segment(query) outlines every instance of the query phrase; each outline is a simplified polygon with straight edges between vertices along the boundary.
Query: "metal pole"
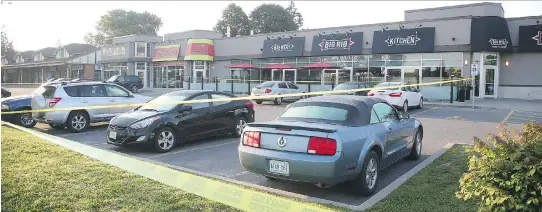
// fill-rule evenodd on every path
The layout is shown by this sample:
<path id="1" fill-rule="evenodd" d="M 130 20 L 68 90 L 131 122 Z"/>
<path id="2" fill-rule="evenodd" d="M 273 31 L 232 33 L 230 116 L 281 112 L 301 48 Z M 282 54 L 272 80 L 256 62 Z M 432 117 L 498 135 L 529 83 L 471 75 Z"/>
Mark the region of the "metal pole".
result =
<path id="1" fill-rule="evenodd" d="M 248 95 L 251 95 L 251 88 L 250 90 L 251 86 L 251 70 L 249 69 L 247 69 L 248 73 Z"/>
<path id="2" fill-rule="evenodd" d="M 218 77 L 215 77 L 215 91 L 218 91 Z"/>
<path id="3" fill-rule="evenodd" d="M 188 90 L 192 89 L 191 88 L 191 76 L 188 76 Z"/>
<path id="4" fill-rule="evenodd" d="M 453 82 L 451 82 L 450 85 L 450 96 L 451 94 L 450 99 L 450 103 L 453 103 Z M 451 80 L 453 81 L 454 79 L 454 75 L 451 75 Z"/>
<path id="5" fill-rule="evenodd" d="M 201 84 L 201 90 L 204 90 L 204 78 L 202 75 Z"/>
<path id="6" fill-rule="evenodd" d="M 474 76 L 470 76 L 472 77 L 472 83 L 471 81 L 472 85 L 473 88 L 471 90 L 472 96 L 471 94 L 472 102 L 472 107 L 474 110 L 475 106 L 474 101 L 476 100 L 474 100 L 475 98 L 474 96 L 475 92 L 474 94 L 475 90 L 474 89 L 475 85 L 474 85 L 475 83 Z"/>

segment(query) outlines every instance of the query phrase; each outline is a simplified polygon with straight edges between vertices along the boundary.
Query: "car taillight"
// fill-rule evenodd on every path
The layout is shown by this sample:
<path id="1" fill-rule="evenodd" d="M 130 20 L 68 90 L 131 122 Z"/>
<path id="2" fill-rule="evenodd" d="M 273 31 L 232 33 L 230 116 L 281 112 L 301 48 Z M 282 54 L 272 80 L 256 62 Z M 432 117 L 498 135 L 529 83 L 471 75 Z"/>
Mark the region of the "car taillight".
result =
<path id="1" fill-rule="evenodd" d="M 265 93 L 269 93 L 273 90 L 267 88 L 265 91 Z"/>
<path id="2" fill-rule="evenodd" d="M 243 145 L 248 146 L 259 148 L 260 146 L 260 132 L 250 131 L 245 131 L 243 137 Z"/>
<path id="3" fill-rule="evenodd" d="M 308 153 L 310 154 L 323 155 L 334 155 L 336 154 L 337 146 L 336 140 L 330 138 L 310 137 L 308 145 Z"/>
<path id="4" fill-rule="evenodd" d="M 252 101 L 249 101 L 244 104 L 245 106 L 250 108 L 254 108 L 254 105 Z"/>
<path id="5" fill-rule="evenodd" d="M 369 91 L 368 96 L 374 96 L 374 93 L 370 92 Z"/>
<path id="6" fill-rule="evenodd" d="M 389 96 L 392 97 L 401 97 L 402 95 L 402 93 L 390 93 Z"/>
<path id="7" fill-rule="evenodd" d="M 61 101 L 62 98 L 60 97 L 53 97 L 53 98 L 49 100 L 49 107 L 53 107 L 54 106 L 60 101 Z"/>

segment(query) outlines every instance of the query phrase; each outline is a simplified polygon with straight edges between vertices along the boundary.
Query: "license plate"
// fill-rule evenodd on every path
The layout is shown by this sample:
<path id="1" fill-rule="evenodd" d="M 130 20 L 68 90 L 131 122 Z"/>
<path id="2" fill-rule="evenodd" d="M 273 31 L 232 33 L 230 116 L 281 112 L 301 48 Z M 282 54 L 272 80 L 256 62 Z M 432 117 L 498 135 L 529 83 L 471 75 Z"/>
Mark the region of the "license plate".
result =
<path id="1" fill-rule="evenodd" d="M 270 160 L 269 165 L 269 169 L 271 173 L 275 173 L 285 175 L 289 175 L 289 163 L 287 162 L 280 161 Z"/>
<path id="2" fill-rule="evenodd" d="M 109 132 L 109 138 L 114 139 L 116 139 L 117 133 L 115 132 Z"/>

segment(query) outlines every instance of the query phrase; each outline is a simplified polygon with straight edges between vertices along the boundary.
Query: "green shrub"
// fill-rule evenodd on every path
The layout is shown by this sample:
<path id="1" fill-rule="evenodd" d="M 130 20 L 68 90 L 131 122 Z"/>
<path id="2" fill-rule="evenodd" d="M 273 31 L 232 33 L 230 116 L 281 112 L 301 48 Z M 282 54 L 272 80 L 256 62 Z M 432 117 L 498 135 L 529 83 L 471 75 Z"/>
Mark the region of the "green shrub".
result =
<path id="1" fill-rule="evenodd" d="M 469 163 L 468 172 L 463 175 L 460 180 L 460 191 L 456 193 L 457 198 L 464 200 L 480 200 L 478 211 L 542 211 L 542 125 L 534 122 L 529 122 L 523 125 L 521 132 L 512 134 L 503 124 L 501 127 L 501 131 L 498 135 L 488 134 L 487 143 L 474 136 L 474 145 L 466 149 L 469 154 Z"/>

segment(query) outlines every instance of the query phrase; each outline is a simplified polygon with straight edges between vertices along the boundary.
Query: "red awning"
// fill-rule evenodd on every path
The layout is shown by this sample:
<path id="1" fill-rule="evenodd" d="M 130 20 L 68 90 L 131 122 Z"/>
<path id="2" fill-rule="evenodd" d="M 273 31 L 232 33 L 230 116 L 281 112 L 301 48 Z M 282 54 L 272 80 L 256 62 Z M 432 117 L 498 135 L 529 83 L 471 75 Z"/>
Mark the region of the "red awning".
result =
<path id="1" fill-rule="evenodd" d="M 335 66 L 328 63 L 322 62 L 316 62 L 318 63 L 313 63 L 305 66 L 299 67 L 302 68 L 307 68 L 305 69 L 314 68 L 340 68 L 340 67 Z"/>
<path id="2" fill-rule="evenodd" d="M 254 69 L 259 68 L 255 66 L 247 63 L 242 63 L 240 64 L 233 64 L 225 67 L 228 68 L 239 68 Z"/>
<path id="3" fill-rule="evenodd" d="M 262 69 L 297 69 L 293 66 L 288 64 L 273 64 L 271 65 L 266 66 L 260 68 Z"/>

